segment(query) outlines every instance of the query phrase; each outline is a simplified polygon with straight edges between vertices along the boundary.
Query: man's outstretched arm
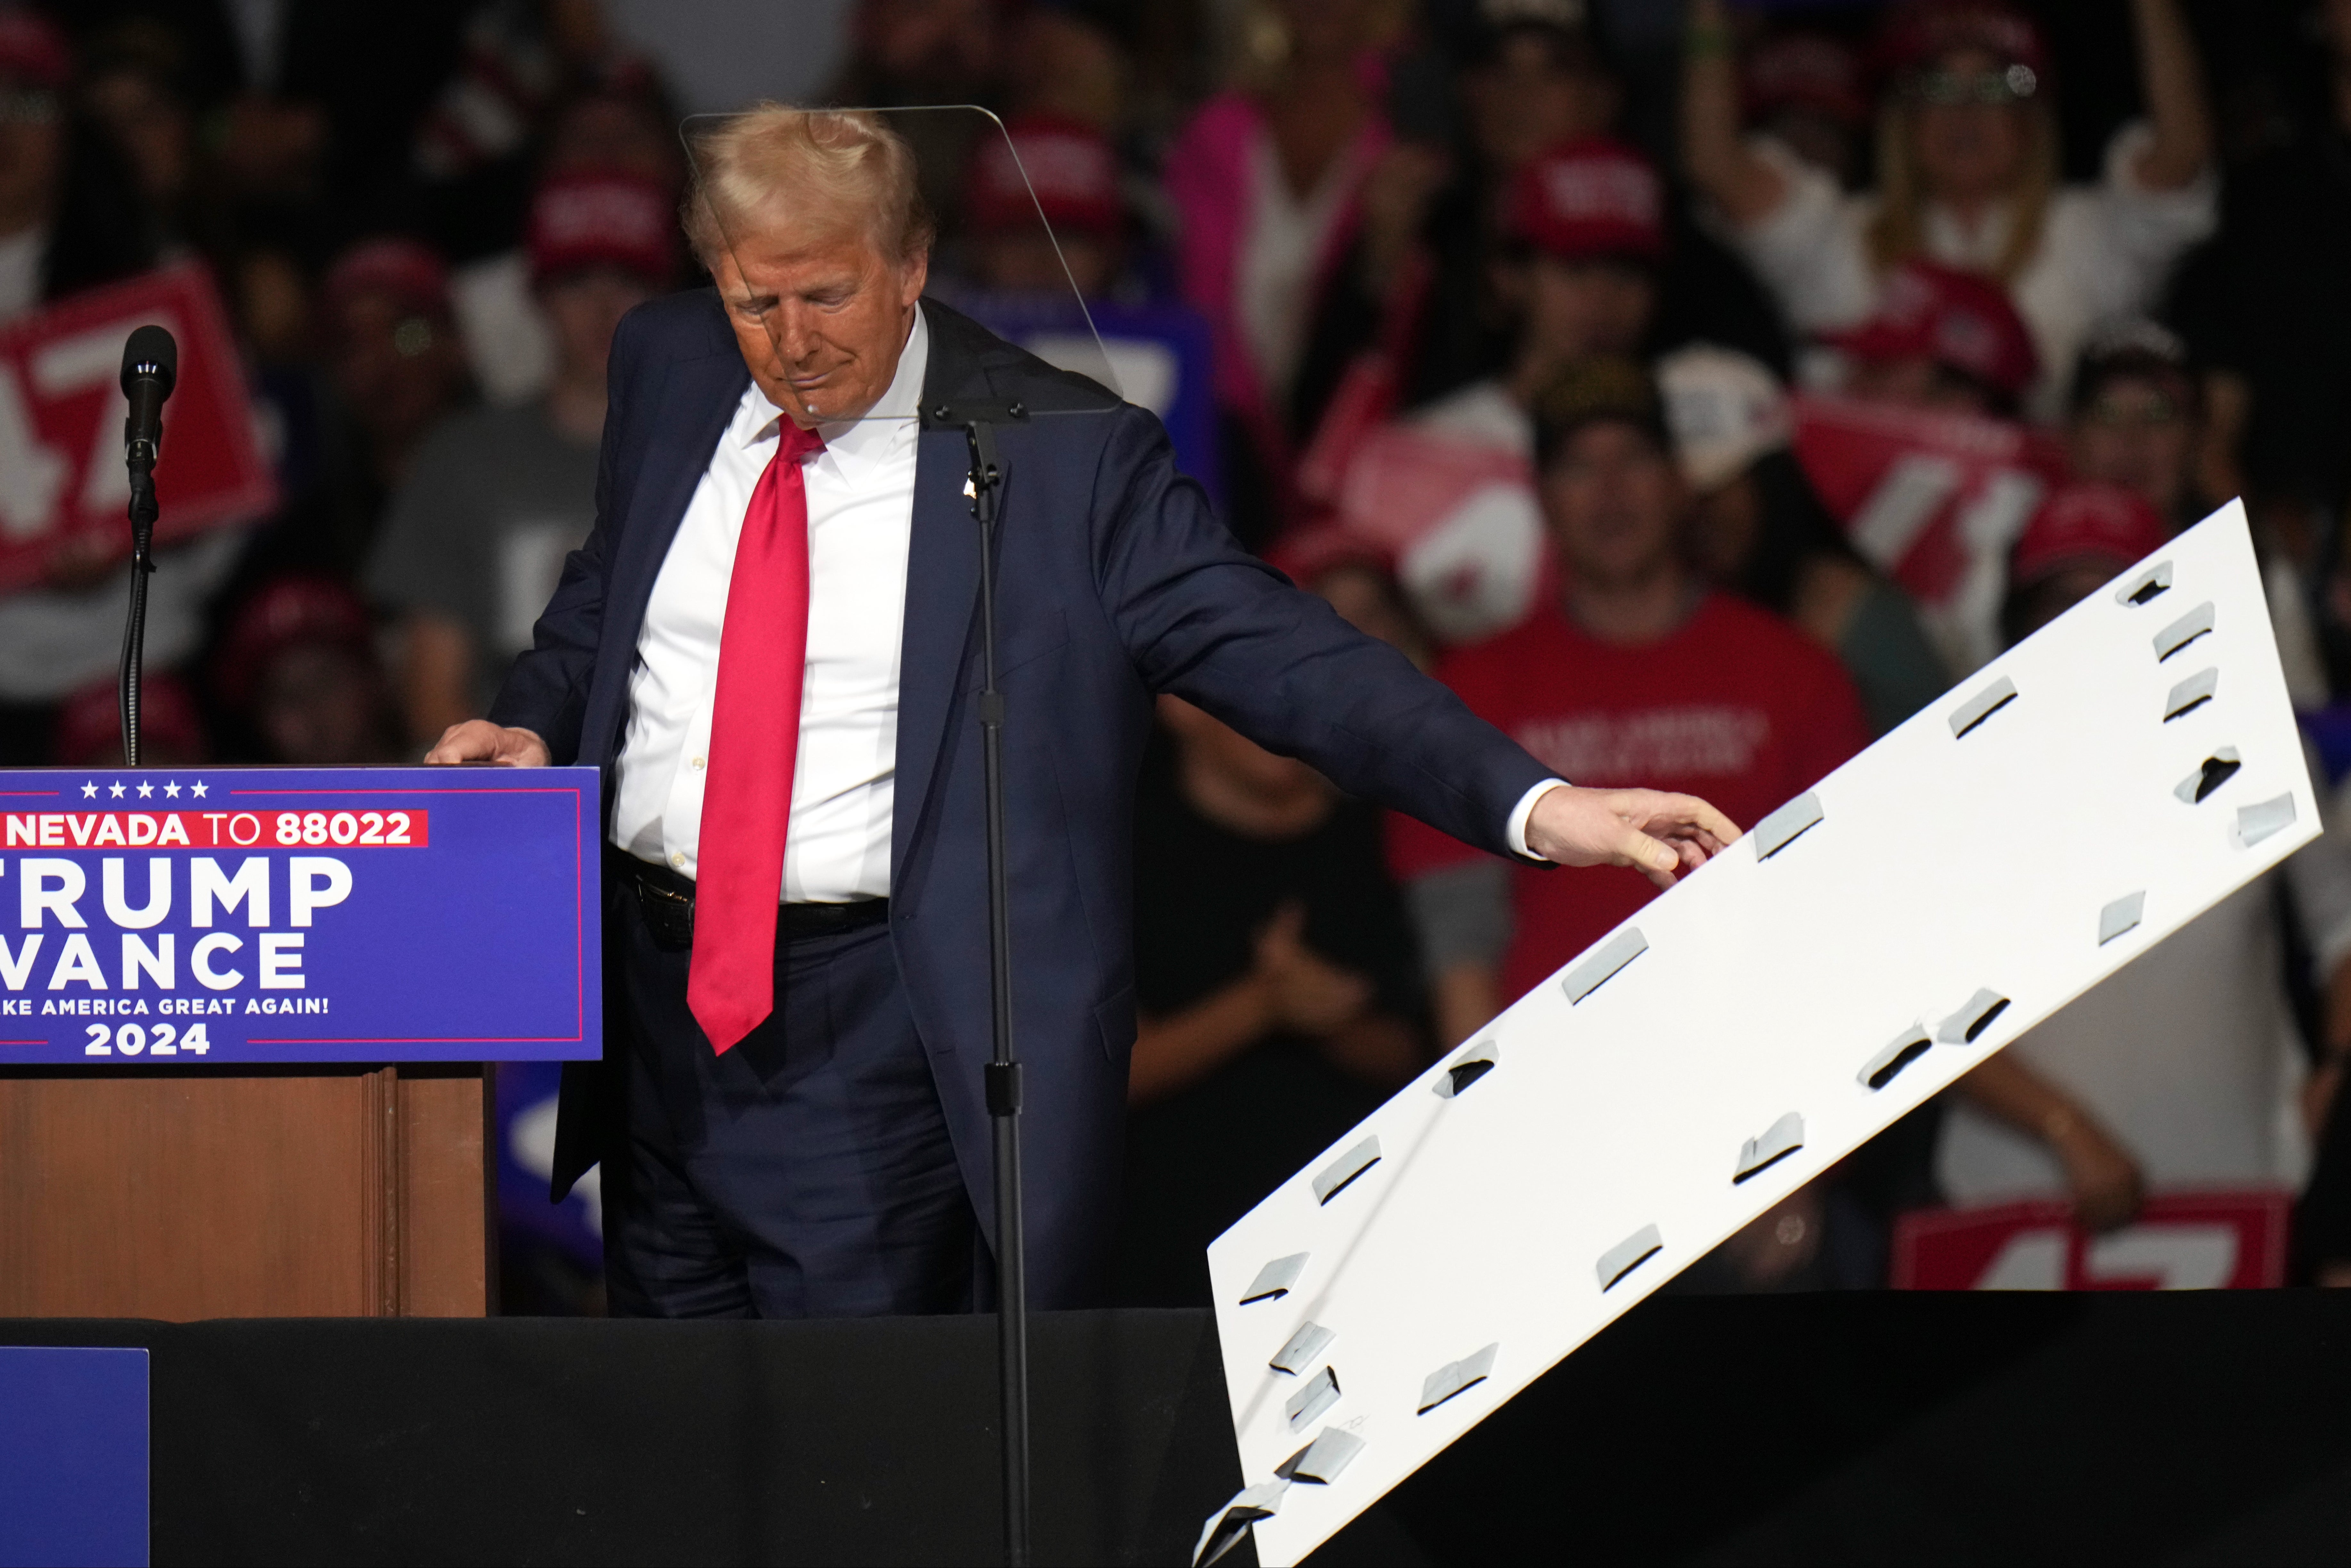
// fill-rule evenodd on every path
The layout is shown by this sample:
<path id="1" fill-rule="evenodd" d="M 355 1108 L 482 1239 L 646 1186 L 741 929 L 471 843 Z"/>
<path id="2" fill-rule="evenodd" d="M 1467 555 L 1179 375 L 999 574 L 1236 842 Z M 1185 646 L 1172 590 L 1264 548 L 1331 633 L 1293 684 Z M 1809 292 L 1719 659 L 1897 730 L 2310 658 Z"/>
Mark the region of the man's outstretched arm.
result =
<path id="1" fill-rule="evenodd" d="M 1165 434 L 1146 414 L 1125 411 L 1106 449 L 1094 506 L 1095 556 L 1103 599 L 1146 686 L 1192 700 L 1267 749 L 1303 759 L 1346 792 L 1399 808 L 1464 842 L 1514 857 L 1574 866 L 1632 865 L 1665 886 L 1738 836 L 1739 828 L 1704 801 L 1654 791 L 1583 789 L 1569 785 L 1391 648 L 1353 629 L 1320 598 L 1298 589 L 1235 544 L 1196 485 L 1176 472 Z"/>

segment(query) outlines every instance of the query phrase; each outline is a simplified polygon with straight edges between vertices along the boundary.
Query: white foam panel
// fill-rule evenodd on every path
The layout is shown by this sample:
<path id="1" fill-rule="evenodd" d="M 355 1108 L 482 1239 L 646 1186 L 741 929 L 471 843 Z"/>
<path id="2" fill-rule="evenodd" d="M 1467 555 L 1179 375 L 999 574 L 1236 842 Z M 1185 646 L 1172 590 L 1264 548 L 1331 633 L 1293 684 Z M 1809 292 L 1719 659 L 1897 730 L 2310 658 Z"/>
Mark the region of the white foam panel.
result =
<path id="1" fill-rule="evenodd" d="M 1249 1494 L 1236 1500 L 1268 1564 L 1291 1564 L 1468 1428 L 1686 1266 L 1977 1063 L 2317 836 L 2318 818 L 2241 507 L 2232 504 L 2064 616 L 1845 765 L 1543 983 L 1267 1198 L 1208 1250 L 1232 1413 Z M 1361 1442 L 1330 1444 L 1301 1468 L 1288 1462 L 1332 1428 Z"/>

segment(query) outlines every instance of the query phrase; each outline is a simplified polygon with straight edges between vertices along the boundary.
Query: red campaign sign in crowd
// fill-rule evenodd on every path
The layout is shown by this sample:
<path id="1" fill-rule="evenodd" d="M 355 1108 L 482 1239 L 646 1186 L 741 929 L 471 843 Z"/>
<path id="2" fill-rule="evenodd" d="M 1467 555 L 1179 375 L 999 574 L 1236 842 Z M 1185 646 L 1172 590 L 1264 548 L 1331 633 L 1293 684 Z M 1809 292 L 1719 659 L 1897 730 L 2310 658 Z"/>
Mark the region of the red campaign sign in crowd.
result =
<path id="1" fill-rule="evenodd" d="M 1555 583 L 1556 575 L 1534 492 L 1531 466 L 1524 457 L 1501 446 L 1419 430 L 1407 424 L 1389 424 L 1370 431 L 1353 450 L 1336 496 L 1335 517 L 1344 529 L 1374 545 L 1395 564 L 1395 576 L 1432 629 L 1447 642 L 1474 641 L 1516 625 Z"/>
<path id="2" fill-rule="evenodd" d="M 1968 415 L 1802 393 L 1792 400 L 1795 454 L 1814 488 L 1863 555 L 1917 598 L 1932 622 L 1965 621 L 1979 639 L 1989 631 L 2004 586 L 2006 554 L 2048 490 L 2064 476 L 2064 451 L 2053 436 L 2020 424 Z M 1995 646 L 1962 649 L 1972 666 L 1996 652 Z"/>
<path id="3" fill-rule="evenodd" d="M 1925 1290 L 2105 1290 L 2274 1288 L 2284 1282 L 2289 1199 L 2282 1191 L 2168 1192 L 2150 1198 L 2129 1225 L 2103 1234 L 2087 1233 L 2074 1222 L 2071 1204 L 2062 1200 L 2032 1200 L 1975 1208 L 1920 1210 L 1896 1221 L 1892 1268 L 1894 1288 Z"/>
<path id="4" fill-rule="evenodd" d="M 119 383 L 123 344 L 134 328 L 152 322 L 172 332 L 181 350 L 177 386 L 164 410 L 164 434 L 155 475 L 161 514 L 156 537 L 166 541 L 254 518 L 276 504 L 276 483 L 256 440 L 243 366 L 209 275 L 200 265 L 186 263 L 80 295 L 0 327 L 0 593 L 36 584 L 50 552 L 68 537 L 92 531 L 120 533 L 127 555 L 129 486 L 121 437 L 128 407 Z"/>

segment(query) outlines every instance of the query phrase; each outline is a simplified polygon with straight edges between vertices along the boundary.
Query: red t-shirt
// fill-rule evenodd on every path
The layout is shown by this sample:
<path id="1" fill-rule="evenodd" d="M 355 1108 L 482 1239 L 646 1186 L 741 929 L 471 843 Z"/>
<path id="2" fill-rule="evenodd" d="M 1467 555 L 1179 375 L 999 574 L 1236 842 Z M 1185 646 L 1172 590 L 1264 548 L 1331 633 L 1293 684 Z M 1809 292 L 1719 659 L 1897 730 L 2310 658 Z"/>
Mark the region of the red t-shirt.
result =
<path id="1" fill-rule="evenodd" d="M 1649 787 L 1700 794 L 1745 828 L 1812 785 L 1868 743 L 1864 715 L 1848 678 L 1834 656 L 1783 620 L 1728 596 L 1710 593 L 1685 624 L 1662 641 L 1642 646 L 1612 645 L 1586 634 L 1557 609 L 1539 613 L 1510 632 L 1452 655 L 1436 671 L 1475 711 L 1510 735 L 1563 778 L 1583 785 Z M 1513 868 L 1513 938 L 1499 977 L 1503 996 L 1514 1000 L 1625 919 L 1657 891 L 1638 871 L 1611 867 L 1562 870 L 1521 866 Z M 1395 871 L 1405 878 L 1476 857 L 1478 852 L 1410 818 L 1391 816 L 1390 854 Z"/>

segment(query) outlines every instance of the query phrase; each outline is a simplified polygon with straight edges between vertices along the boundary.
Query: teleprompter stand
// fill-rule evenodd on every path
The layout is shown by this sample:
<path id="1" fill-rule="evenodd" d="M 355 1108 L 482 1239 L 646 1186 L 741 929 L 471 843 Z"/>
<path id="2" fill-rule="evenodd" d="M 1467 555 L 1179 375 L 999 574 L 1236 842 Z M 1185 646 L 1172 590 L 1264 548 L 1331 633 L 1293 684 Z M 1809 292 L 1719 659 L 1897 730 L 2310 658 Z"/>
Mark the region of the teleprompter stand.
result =
<path id="1" fill-rule="evenodd" d="M 1021 1091 L 1019 1065 L 1013 1038 L 1002 746 L 1005 702 L 998 686 L 996 601 L 997 540 L 1006 469 L 996 448 L 995 425 L 1028 419 L 1021 403 L 965 400 L 924 410 L 925 428 L 963 430 L 970 452 L 969 493 L 979 533 L 981 632 L 984 682 L 979 701 L 985 787 L 992 1005 L 992 1054 L 986 1069 L 986 1096 L 992 1124 L 996 1210 L 1006 1561 L 1018 1568 L 1030 1562 L 1031 1521 L 1028 1330 L 1019 1123 Z"/>

